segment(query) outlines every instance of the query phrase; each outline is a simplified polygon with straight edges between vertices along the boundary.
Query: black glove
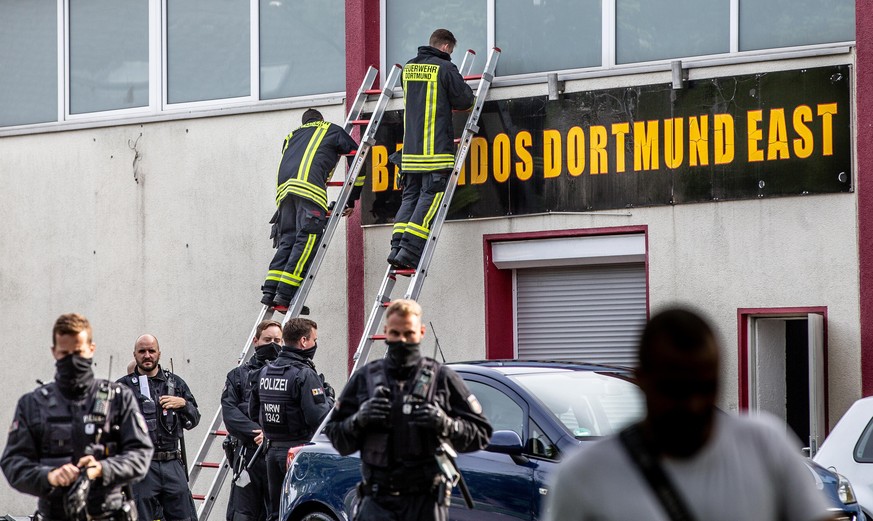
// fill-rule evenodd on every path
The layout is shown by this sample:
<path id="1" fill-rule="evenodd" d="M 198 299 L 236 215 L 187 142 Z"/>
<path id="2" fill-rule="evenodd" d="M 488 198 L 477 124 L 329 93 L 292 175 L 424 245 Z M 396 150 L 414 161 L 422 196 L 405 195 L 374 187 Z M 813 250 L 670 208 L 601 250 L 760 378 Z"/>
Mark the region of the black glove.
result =
<path id="1" fill-rule="evenodd" d="M 384 426 L 387 422 L 390 416 L 391 404 L 388 398 L 382 397 L 375 397 L 369 399 L 361 404 L 359 411 L 354 415 L 354 423 L 360 428 L 365 428 L 379 425 Z"/>
<path id="2" fill-rule="evenodd" d="M 326 382 L 325 377 L 322 372 L 319 376 L 326 396 L 330 398 L 335 399 L 336 397 L 336 393 L 334 389 L 330 384 Z"/>
<path id="3" fill-rule="evenodd" d="M 433 429 L 442 437 L 448 437 L 455 427 L 456 420 L 449 417 L 440 406 L 432 403 L 427 403 L 421 405 L 415 409 L 412 415 L 412 424 L 422 428 Z"/>

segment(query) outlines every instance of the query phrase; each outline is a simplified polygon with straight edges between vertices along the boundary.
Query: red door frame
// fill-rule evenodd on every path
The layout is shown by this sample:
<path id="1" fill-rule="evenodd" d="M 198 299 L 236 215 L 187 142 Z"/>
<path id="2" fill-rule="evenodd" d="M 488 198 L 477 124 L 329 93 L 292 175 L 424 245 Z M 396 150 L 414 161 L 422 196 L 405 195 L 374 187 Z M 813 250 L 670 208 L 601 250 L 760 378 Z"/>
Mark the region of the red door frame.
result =
<path id="1" fill-rule="evenodd" d="M 648 225 L 618 227 L 575 229 L 483 235 L 484 271 L 486 358 L 491 360 L 498 359 L 512 359 L 515 355 L 514 328 L 506 326 L 513 323 L 512 269 L 500 269 L 493 263 L 493 243 L 500 242 L 605 235 L 643 234 L 645 239 L 646 303 L 646 315 L 648 319 L 649 314 Z"/>
<path id="2" fill-rule="evenodd" d="M 749 376 L 748 372 L 749 362 L 749 340 L 748 327 L 750 318 L 767 317 L 773 318 L 784 317 L 796 317 L 811 314 L 820 314 L 824 317 L 823 336 L 823 355 L 824 363 L 823 372 L 825 385 L 824 394 L 826 435 L 829 431 L 828 422 L 829 415 L 828 408 L 828 367 L 827 359 L 828 341 L 828 311 L 826 306 L 808 307 L 758 308 L 738 308 L 737 312 L 738 364 L 738 403 L 740 410 L 747 411 L 749 406 Z"/>

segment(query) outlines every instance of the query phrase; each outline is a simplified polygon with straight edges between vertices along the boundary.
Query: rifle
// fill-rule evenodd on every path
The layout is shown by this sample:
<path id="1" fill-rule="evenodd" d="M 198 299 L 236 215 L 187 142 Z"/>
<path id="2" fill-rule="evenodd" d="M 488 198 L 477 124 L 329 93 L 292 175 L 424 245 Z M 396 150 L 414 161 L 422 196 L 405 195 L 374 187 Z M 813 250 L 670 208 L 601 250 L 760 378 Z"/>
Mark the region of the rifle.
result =
<path id="1" fill-rule="evenodd" d="M 435 454 L 436 460 L 440 471 L 443 476 L 452 487 L 458 485 L 468 509 L 474 509 L 474 504 L 471 495 L 463 476 L 457 466 L 456 461 L 457 453 L 448 441 L 442 440 Z"/>

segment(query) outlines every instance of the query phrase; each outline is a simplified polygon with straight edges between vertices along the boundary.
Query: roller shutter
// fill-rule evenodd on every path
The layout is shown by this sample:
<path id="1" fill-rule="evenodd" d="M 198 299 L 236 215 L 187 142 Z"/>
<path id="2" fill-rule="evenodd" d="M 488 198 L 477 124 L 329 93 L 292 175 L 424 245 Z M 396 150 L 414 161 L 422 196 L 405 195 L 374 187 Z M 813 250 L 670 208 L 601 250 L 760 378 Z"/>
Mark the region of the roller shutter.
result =
<path id="1" fill-rule="evenodd" d="M 516 295 L 516 342 L 518 358 L 530 360 L 562 360 L 625 365 L 636 365 L 636 343 L 646 320 L 646 275 L 643 263 L 550 268 L 517 269 L 515 277 Z"/>

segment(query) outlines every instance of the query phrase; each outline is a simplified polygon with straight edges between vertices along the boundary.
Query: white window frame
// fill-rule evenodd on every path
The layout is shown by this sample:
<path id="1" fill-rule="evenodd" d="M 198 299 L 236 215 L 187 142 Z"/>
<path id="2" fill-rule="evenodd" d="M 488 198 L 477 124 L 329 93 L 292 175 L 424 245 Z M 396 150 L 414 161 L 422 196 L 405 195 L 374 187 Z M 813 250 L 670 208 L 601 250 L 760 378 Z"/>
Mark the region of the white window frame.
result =
<path id="1" fill-rule="evenodd" d="M 730 0 L 729 43 L 729 52 L 710 55 L 676 58 L 626 64 L 615 64 L 616 14 L 616 0 L 602 0 L 602 65 L 595 67 L 579 68 L 501 76 L 495 79 L 494 86 L 511 86 L 546 82 L 549 74 L 557 73 L 560 80 L 570 80 L 629 74 L 633 74 L 669 70 L 673 61 L 680 60 L 684 68 L 708 67 L 764 61 L 849 53 L 850 47 L 855 45 L 855 41 L 840 42 L 750 51 L 739 51 L 739 0 Z M 495 46 L 496 35 L 495 18 L 496 0 L 486 0 L 487 45 L 489 49 L 473 49 L 478 53 L 486 52 Z M 384 71 L 386 67 L 387 53 L 386 43 L 387 37 L 387 0 L 380 0 L 380 62 Z"/>

